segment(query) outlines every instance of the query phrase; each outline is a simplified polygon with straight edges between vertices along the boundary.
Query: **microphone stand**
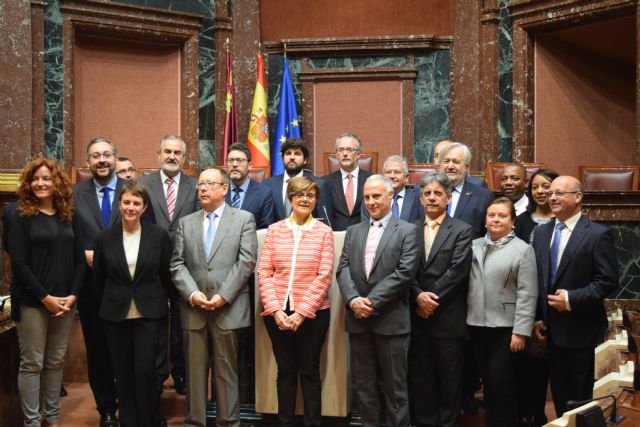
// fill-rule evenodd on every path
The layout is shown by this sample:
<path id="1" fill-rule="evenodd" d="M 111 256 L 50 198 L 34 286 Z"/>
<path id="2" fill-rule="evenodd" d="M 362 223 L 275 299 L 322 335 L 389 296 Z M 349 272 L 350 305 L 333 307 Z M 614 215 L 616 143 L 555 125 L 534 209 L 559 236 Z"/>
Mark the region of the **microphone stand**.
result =
<path id="1" fill-rule="evenodd" d="M 610 416 L 606 420 L 607 424 L 612 425 L 616 425 L 626 418 L 622 415 L 617 415 L 617 401 L 615 395 L 605 395 L 598 397 L 581 401 L 575 401 L 571 400 L 567 401 L 567 409 L 571 410 L 591 402 L 608 398 L 612 398 L 612 403 Z"/>

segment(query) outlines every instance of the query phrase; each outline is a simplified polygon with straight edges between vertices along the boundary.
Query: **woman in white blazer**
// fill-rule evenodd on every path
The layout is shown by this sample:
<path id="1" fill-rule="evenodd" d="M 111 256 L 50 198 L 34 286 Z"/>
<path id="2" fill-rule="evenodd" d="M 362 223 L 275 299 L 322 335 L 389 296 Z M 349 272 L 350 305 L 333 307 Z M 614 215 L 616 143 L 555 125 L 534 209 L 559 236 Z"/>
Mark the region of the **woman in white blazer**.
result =
<path id="1" fill-rule="evenodd" d="M 487 426 L 515 426 L 517 421 L 517 406 L 514 376 L 515 353 L 524 350 L 526 338 L 531 335 L 534 323 L 538 290 L 536 263 L 533 248 L 515 236 L 514 227 L 516 215 L 513 203 L 507 197 L 498 197 L 487 204 L 486 223 L 487 233 L 484 237 L 476 239 L 471 243 L 473 256 L 467 302 L 468 306 L 467 322 L 476 360 L 484 386 Z"/>

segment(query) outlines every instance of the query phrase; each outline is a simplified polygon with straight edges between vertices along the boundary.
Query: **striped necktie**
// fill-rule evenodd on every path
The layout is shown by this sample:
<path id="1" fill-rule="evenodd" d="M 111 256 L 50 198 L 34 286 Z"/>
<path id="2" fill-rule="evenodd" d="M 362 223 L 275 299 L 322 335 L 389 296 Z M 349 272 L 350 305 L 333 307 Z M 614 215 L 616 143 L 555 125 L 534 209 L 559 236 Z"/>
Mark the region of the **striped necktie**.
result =
<path id="1" fill-rule="evenodd" d="M 164 181 L 167 185 L 166 196 L 167 208 L 169 220 L 172 220 L 173 218 L 175 208 L 176 200 L 175 182 L 172 178 L 168 178 Z"/>
<path id="2" fill-rule="evenodd" d="M 237 187 L 232 190 L 234 194 L 233 195 L 231 202 L 232 207 L 235 208 L 240 208 L 240 193 L 243 192 L 243 188 Z"/>

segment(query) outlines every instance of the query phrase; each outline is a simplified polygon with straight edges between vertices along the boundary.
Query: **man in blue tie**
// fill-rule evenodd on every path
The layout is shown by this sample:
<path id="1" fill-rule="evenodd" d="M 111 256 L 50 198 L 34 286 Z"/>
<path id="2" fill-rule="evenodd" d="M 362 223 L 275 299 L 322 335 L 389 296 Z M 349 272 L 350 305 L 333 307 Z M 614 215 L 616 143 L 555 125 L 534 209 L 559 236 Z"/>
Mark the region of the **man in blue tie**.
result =
<path id="1" fill-rule="evenodd" d="M 618 288 L 618 269 L 612 235 L 607 227 L 591 221 L 581 213 L 582 187 L 578 180 L 569 176 L 560 176 L 553 181 L 548 192 L 550 208 L 557 219 L 539 227 L 534 234 L 533 245 L 536 255 L 539 285 L 539 312 L 541 316 L 534 329 L 538 339 L 547 339 L 550 382 L 556 412 L 559 416 L 565 412 L 567 400 L 584 400 L 592 398 L 594 371 L 594 349 L 603 339 L 608 325 L 602 300 Z"/>
<path id="2" fill-rule="evenodd" d="M 105 230 L 119 220 L 119 210 L 118 195 L 125 181 L 118 178 L 115 173 L 116 155 L 116 147 L 106 138 L 99 137 L 92 140 L 87 147 L 87 162 L 92 174 L 92 179 L 79 182 L 74 186 L 75 200 L 73 224 L 75 236 L 84 249 L 88 268 L 85 277 L 85 282 L 79 298 L 78 310 L 85 341 L 89 382 L 101 417 L 100 427 L 114 427 L 117 423 L 115 414 L 117 409 L 115 384 L 111 366 L 111 361 L 103 329 L 102 321 L 98 316 L 100 302 L 100 294 L 94 287 L 92 281 L 93 253 L 94 240 L 101 231 Z"/>
<path id="3" fill-rule="evenodd" d="M 215 393 L 217 405 L 216 422 L 218 426 L 240 427 L 237 356 L 238 348 L 236 330 L 250 325 L 250 301 L 247 283 L 256 263 L 257 241 L 255 220 L 251 213 L 230 206 L 224 202 L 229 186 L 229 179 L 225 170 L 211 167 L 201 173 L 197 184 L 198 194 L 202 209 L 180 219 L 175 239 L 175 245 L 170 267 L 174 284 L 182 300 L 182 322 L 186 360 L 187 388 L 185 426 L 206 426 L 206 403 L 210 361 L 213 356 Z"/>

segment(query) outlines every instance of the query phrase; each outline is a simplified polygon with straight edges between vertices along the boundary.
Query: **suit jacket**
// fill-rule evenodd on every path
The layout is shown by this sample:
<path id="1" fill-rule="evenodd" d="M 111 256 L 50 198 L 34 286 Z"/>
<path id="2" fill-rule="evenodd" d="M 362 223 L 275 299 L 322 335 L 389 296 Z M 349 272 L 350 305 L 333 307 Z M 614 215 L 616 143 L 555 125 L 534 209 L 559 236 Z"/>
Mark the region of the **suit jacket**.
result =
<path id="1" fill-rule="evenodd" d="M 416 275 L 416 279 L 411 289 L 412 315 L 412 329 L 414 334 L 426 333 L 439 338 L 466 337 L 467 295 L 469 274 L 472 255 L 471 250 L 472 228 L 464 222 L 445 215 L 433 242 L 428 260 L 425 256 L 424 236 L 421 240 L 420 260 Z M 425 291 L 434 292 L 438 297 L 439 306 L 431 317 L 425 319 L 418 316 L 415 311 L 417 306 L 415 302 L 416 296 Z M 424 226 L 424 220 L 418 220 L 413 223 L 423 230 Z"/>
<path id="2" fill-rule="evenodd" d="M 423 206 L 421 202 L 419 193 L 420 189 L 419 185 L 417 186 L 407 186 L 405 189 L 405 193 L 400 214 L 400 219 L 409 222 L 413 222 L 417 220 L 423 220 L 425 215 Z M 370 220 L 369 215 L 364 203 L 362 203 L 361 210 L 361 217 L 363 222 L 366 222 Z"/>
<path id="3" fill-rule="evenodd" d="M 146 186 L 148 190 L 150 201 L 149 205 L 143 217 L 150 222 L 155 224 L 168 231 L 172 242 L 174 241 L 179 219 L 191 213 L 200 209 L 200 204 L 197 192 L 197 179 L 196 179 L 181 172 L 173 218 L 170 220 L 168 214 L 168 209 L 160 171 L 140 177 L 138 181 Z"/>
<path id="4" fill-rule="evenodd" d="M 315 181 L 320 187 L 320 197 L 317 201 L 316 206 L 312 214 L 314 218 L 321 219 L 328 225 L 332 226 L 332 207 L 327 187 L 324 180 L 316 177 L 309 170 L 304 170 L 303 175 Z M 271 189 L 274 202 L 274 217 L 273 221 L 276 222 L 286 218 L 286 214 L 284 205 L 282 187 L 283 185 L 284 173 L 270 178 L 264 181 L 264 185 Z"/>
<path id="5" fill-rule="evenodd" d="M 347 312 L 345 318 L 345 328 L 347 332 L 354 333 L 370 332 L 383 335 L 397 335 L 410 333 L 411 328 L 409 306 L 409 290 L 413 283 L 420 256 L 420 232 L 415 224 L 408 223 L 391 217 L 380 238 L 369 277 L 366 279 L 364 259 L 366 242 L 370 224 L 364 221 L 347 229 L 342 253 L 336 275 L 342 296 L 347 305 Z M 374 306 L 374 312 L 368 319 L 357 319 L 349 307 L 350 301 L 357 297 L 368 297 Z"/>
<path id="6" fill-rule="evenodd" d="M 474 239 L 486 235 L 486 204 L 494 198 L 494 194 L 487 189 L 470 183 L 465 180 L 453 217 L 461 220 L 472 226 Z"/>
<path id="7" fill-rule="evenodd" d="M 250 179 L 248 187 L 242 205 L 240 209 L 253 213 L 256 223 L 257 229 L 265 229 L 274 222 L 274 201 L 271 189 L 263 184 Z M 232 191 L 229 189 L 225 200 L 227 204 L 231 205 Z"/>
<path id="8" fill-rule="evenodd" d="M 607 328 L 607 320 L 602 300 L 618 288 L 618 267 L 612 235 L 608 228 L 591 221 L 583 215 L 576 224 L 566 245 L 556 273 L 556 280 L 553 286 L 549 284 L 550 263 L 549 258 L 551 241 L 556 221 L 539 226 L 534 233 L 533 242 L 537 262 L 539 289 L 538 314 L 548 327 L 548 334 L 558 346 L 570 348 L 592 348 L 601 343 Z M 557 289 L 567 289 L 571 311 L 560 312 L 548 307 L 546 296 Z"/>
<path id="9" fill-rule="evenodd" d="M 130 273 L 123 244 L 123 234 L 122 223 L 119 222 L 98 236 L 95 243 L 93 285 L 102 296 L 99 314 L 101 318 L 113 322 L 124 321 L 133 301 L 145 319 L 158 319 L 167 315 L 167 294 L 171 285 L 169 267 L 171 256 L 171 243 L 167 231 L 153 224 L 142 223 L 140 242 L 135 272 L 132 278 Z"/>
<path id="10" fill-rule="evenodd" d="M 203 210 L 197 211 L 180 219 L 170 266 L 173 281 L 183 302 L 182 311 L 182 320 L 183 330 L 197 330 L 205 326 L 208 318 L 212 315 L 219 328 L 227 330 L 250 326 L 250 303 L 247 282 L 256 265 L 257 243 L 256 227 L 253 215 L 248 212 L 226 205 L 218 222 L 210 258 L 205 260 L 203 237 Z M 228 303 L 222 307 L 210 312 L 191 306 L 188 299 L 194 291 L 202 291 L 209 299 L 217 293 Z"/>
<path id="11" fill-rule="evenodd" d="M 89 179 L 78 183 L 74 185 L 74 210 L 73 225 L 75 236 L 84 250 L 94 250 L 94 246 L 95 240 L 99 233 L 105 230 L 102 218 L 100 205 L 98 203 L 95 184 L 93 179 Z M 86 269 L 84 285 L 79 300 L 81 301 L 95 301 L 100 295 L 93 286 L 92 271 L 91 267 Z M 120 221 L 119 204 L 119 195 L 125 181 L 118 178 L 116 184 L 116 188 L 111 208 L 111 217 L 109 223 L 109 227 Z"/>
<path id="12" fill-rule="evenodd" d="M 334 231 L 342 231 L 346 230 L 348 226 L 356 224 L 361 221 L 363 205 L 363 190 L 365 181 L 373 173 L 360 168 L 358 174 L 358 179 L 355 202 L 351 213 L 349 213 L 344 192 L 341 169 L 324 177 L 328 188 L 329 196 L 331 200 L 332 210 L 331 226 Z"/>

